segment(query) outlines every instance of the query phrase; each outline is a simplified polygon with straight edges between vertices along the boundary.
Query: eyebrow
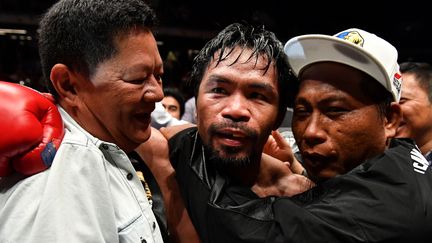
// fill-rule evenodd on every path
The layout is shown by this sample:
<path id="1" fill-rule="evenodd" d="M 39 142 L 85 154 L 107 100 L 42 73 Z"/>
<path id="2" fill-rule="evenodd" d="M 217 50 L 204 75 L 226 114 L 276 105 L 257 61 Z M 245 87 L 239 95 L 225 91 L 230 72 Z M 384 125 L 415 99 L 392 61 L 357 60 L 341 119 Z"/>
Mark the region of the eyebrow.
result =
<path id="1" fill-rule="evenodd" d="M 346 98 L 340 95 L 336 95 L 334 96 L 321 98 L 318 102 L 320 104 L 327 104 L 333 102 L 342 102 L 346 101 Z M 298 103 L 310 103 L 308 98 L 307 98 L 300 96 L 301 97 L 297 97 L 295 102 Z"/>
<path id="2" fill-rule="evenodd" d="M 152 66 L 144 63 L 135 63 L 133 64 L 128 66 L 123 70 L 126 72 L 147 72 L 152 69 Z M 163 72 L 163 65 L 160 65 L 158 64 L 153 67 L 153 70 L 157 70 L 162 69 L 161 71 Z"/>
<path id="3" fill-rule="evenodd" d="M 276 90 L 274 87 L 267 83 L 259 82 L 254 82 L 249 84 L 248 83 L 248 87 L 255 89 L 265 90 L 265 92 L 274 93 L 272 94 L 277 94 Z M 210 75 L 208 79 L 208 84 L 217 83 L 233 84 L 236 83 L 236 82 L 219 75 L 213 75 Z"/>

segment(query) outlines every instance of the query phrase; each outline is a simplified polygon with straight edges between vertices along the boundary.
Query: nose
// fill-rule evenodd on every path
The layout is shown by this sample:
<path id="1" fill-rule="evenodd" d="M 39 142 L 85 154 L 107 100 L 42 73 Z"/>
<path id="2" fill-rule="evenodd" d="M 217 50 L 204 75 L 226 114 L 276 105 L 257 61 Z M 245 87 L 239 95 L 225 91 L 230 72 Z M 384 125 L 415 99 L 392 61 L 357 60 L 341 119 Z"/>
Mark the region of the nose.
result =
<path id="1" fill-rule="evenodd" d="M 224 103 L 224 107 L 221 113 L 224 118 L 229 119 L 236 122 L 245 122 L 249 121 L 250 117 L 250 110 L 249 110 L 247 98 L 240 94 L 231 94 L 230 98 L 225 100 Z"/>
<path id="2" fill-rule="evenodd" d="M 312 115 L 307 119 L 302 122 L 305 122 L 305 126 L 303 132 L 303 136 L 302 136 L 304 141 L 308 146 L 312 146 L 326 142 L 326 138 L 325 121 L 320 120 L 321 116 L 319 113 L 312 113 Z"/>
<path id="3" fill-rule="evenodd" d="M 164 96 L 164 95 L 162 87 L 162 83 L 161 79 L 158 79 L 152 75 L 152 76 L 146 84 L 145 83 L 144 90 L 143 99 L 147 102 L 158 102 L 162 100 Z"/>

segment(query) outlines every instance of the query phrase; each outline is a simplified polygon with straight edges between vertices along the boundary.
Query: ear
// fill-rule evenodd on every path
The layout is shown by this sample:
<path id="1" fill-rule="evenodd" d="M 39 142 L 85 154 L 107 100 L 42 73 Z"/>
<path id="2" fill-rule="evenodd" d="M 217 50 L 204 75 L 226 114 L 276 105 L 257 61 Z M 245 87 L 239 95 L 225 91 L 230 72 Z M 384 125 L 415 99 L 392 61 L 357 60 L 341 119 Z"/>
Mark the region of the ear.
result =
<path id="1" fill-rule="evenodd" d="M 53 85 L 60 97 L 60 102 L 70 106 L 76 106 L 77 96 L 76 91 L 76 87 L 77 83 L 76 80 L 76 76 L 66 65 L 62 64 L 56 64 L 51 68 L 50 78 Z"/>
<path id="2" fill-rule="evenodd" d="M 396 136 L 396 132 L 400 122 L 402 118 L 402 111 L 400 106 L 398 102 L 392 102 L 390 107 L 390 111 L 388 112 L 384 122 L 385 122 L 384 127 L 385 131 L 385 135 L 388 141 Z"/>

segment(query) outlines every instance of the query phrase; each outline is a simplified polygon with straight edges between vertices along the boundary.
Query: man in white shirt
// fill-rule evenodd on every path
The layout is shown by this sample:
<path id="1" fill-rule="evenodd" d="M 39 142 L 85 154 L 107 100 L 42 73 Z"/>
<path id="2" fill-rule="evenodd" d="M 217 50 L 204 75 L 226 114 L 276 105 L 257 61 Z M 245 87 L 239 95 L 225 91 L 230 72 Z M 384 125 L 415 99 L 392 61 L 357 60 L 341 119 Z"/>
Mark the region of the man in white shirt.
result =
<path id="1" fill-rule="evenodd" d="M 99 0 L 60 0 L 49 9 L 42 19 L 40 25 L 39 48 L 43 72 L 49 89 L 56 99 L 65 127 L 65 134 L 51 167 L 47 170 L 27 178 L 16 174 L 0 179 L 0 242 L 162 242 L 160 230 L 144 190 L 126 153 L 132 151 L 140 144 L 146 141 L 151 135 L 151 115 L 156 103 L 163 98 L 161 78 L 163 71 L 162 61 L 151 29 L 155 19 L 153 11 L 141 0 Z"/>

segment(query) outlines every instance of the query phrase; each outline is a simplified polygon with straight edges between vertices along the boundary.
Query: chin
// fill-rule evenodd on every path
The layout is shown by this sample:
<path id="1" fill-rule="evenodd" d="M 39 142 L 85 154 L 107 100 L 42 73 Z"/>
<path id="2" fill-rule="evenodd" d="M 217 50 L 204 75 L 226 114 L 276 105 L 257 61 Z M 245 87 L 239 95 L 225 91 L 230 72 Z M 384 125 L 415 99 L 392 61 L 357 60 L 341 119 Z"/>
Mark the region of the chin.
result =
<path id="1" fill-rule="evenodd" d="M 396 137 L 409 137 L 410 135 L 410 133 L 408 129 L 403 125 L 404 126 L 400 126 L 397 130 L 396 133 Z"/>
<path id="2" fill-rule="evenodd" d="M 135 134 L 135 139 L 136 141 L 140 141 L 140 143 L 142 143 L 148 140 L 151 136 L 151 128 L 149 127 L 145 130 L 137 131 Z"/>
<path id="3" fill-rule="evenodd" d="M 410 135 L 410 133 L 406 132 L 397 132 L 395 136 L 397 138 L 408 138 L 412 137 Z"/>
<path id="4" fill-rule="evenodd" d="M 248 168 L 253 165 L 253 163 L 250 159 L 249 157 L 220 157 L 217 161 L 216 159 L 217 163 L 216 166 L 221 169 L 227 170 L 243 168 Z"/>

